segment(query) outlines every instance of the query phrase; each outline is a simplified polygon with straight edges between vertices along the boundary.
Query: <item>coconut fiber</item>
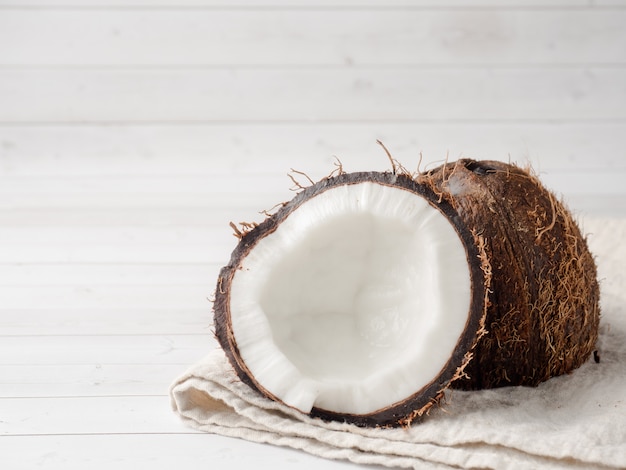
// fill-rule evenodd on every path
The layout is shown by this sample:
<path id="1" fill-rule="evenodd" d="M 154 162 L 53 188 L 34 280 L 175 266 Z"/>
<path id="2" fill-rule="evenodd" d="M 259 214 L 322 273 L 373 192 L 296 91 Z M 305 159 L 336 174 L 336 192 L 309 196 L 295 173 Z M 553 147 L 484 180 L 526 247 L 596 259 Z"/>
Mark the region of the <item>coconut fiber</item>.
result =
<path id="1" fill-rule="evenodd" d="M 588 243 L 596 258 L 601 286 L 602 317 L 594 353 L 577 369 L 534 386 L 512 386 L 473 391 L 448 390 L 442 407 L 433 407 L 427 420 L 407 428 L 375 429 L 311 418 L 274 401 L 264 398 L 238 379 L 221 349 L 217 349 L 192 367 L 172 385 L 171 394 L 173 408 L 189 426 L 206 432 L 299 449 L 321 457 L 400 468 L 587 468 L 624 468 L 626 461 L 626 406 L 624 399 L 626 388 L 626 279 L 622 273 L 626 262 L 626 219 L 585 220 L 583 230 L 589 234 Z"/>

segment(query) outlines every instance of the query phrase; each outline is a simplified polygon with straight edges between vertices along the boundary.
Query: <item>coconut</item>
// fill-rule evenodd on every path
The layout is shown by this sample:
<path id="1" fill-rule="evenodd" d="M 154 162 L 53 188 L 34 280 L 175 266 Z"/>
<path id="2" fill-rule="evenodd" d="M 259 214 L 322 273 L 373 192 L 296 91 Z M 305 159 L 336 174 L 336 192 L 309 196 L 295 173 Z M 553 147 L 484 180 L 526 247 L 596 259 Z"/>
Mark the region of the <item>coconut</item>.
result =
<path id="1" fill-rule="evenodd" d="M 240 379 L 258 392 L 310 416 L 368 426 L 409 426 L 441 401 L 450 385 L 471 389 L 511 385 L 533 385 L 579 366 L 591 354 L 597 335 L 599 312 L 595 265 L 580 231 L 563 205 L 529 173 L 511 164 L 458 160 L 417 176 L 402 171 L 346 173 L 341 171 L 299 191 L 298 195 L 261 223 L 235 229 L 240 240 L 218 278 L 214 306 L 215 335 Z"/>
<path id="2" fill-rule="evenodd" d="M 486 320 L 487 333 L 474 350 L 475 357 L 465 370 L 466 375 L 454 384 L 460 388 L 475 389 L 512 385 L 536 385 L 552 377 L 566 373 L 580 366 L 593 351 L 597 338 L 600 313 L 597 273 L 593 257 L 571 213 L 530 171 L 496 161 L 462 160 L 439 167 L 422 177 L 442 199 L 452 204 L 467 228 L 481 235 L 492 270 L 492 281 Z"/>

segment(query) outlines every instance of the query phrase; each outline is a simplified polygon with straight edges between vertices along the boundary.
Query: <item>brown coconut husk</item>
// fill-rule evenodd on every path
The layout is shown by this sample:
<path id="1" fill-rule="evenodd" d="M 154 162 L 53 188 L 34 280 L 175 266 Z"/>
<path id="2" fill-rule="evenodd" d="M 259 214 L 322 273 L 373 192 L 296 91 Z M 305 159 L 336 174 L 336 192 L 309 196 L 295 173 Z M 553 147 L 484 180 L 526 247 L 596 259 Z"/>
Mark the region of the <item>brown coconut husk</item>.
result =
<path id="1" fill-rule="evenodd" d="M 510 164 L 494 161 L 478 161 L 465 159 L 443 165 L 420 176 L 420 180 L 429 185 L 440 198 L 453 206 L 465 225 L 485 241 L 485 251 L 492 267 L 492 280 L 486 319 L 487 334 L 482 337 L 476 346 L 474 358 L 465 370 L 467 376 L 455 381 L 454 386 L 465 389 L 475 389 L 514 385 L 536 385 L 552 377 L 567 373 L 580 366 L 592 354 L 597 338 L 600 313 L 599 292 L 595 262 L 575 221 L 568 209 L 529 171 Z"/>

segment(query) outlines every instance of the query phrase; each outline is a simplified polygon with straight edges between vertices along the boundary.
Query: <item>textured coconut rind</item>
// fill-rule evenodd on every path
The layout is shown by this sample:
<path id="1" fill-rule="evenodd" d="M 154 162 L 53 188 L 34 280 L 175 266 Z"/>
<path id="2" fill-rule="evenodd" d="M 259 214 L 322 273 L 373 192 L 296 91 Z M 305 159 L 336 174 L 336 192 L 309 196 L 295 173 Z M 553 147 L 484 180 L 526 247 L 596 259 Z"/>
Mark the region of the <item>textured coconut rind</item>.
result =
<path id="1" fill-rule="evenodd" d="M 465 370 L 467 376 L 455 382 L 454 387 L 476 389 L 512 385 L 536 385 L 552 377 L 567 373 L 583 364 L 592 353 L 597 338 L 600 313 L 599 294 L 595 262 L 578 227 L 569 211 L 533 174 L 514 165 L 493 161 L 460 160 L 442 166 L 421 176 L 421 181 L 430 185 L 442 200 L 451 204 L 462 219 L 462 224 L 482 237 L 492 269 L 492 278 L 486 322 L 488 333 L 482 337 L 475 349 L 475 357 Z"/>
<path id="2" fill-rule="evenodd" d="M 448 362 L 429 384 L 404 400 L 372 413 L 360 415 L 337 413 L 314 407 L 309 415 L 327 420 L 343 421 L 363 426 L 407 426 L 423 417 L 435 404 L 439 403 L 451 383 L 464 377 L 464 371 L 472 361 L 474 348 L 485 333 L 485 322 L 491 277 L 491 269 L 481 236 L 467 228 L 451 204 L 441 198 L 430 185 L 417 182 L 408 175 L 376 172 L 346 173 L 325 179 L 303 190 L 277 212 L 243 236 L 233 252 L 229 264 L 220 271 L 215 295 L 214 310 L 214 320 L 216 337 L 239 378 L 249 386 L 271 399 L 281 401 L 256 381 L 240 355 L 232 328 L 230 317 L 230 288 L 233 278 L 245 258 L 260 240 L 274 232 L 284 219 L 306 201 L 325 191 L 338 186 L 368 182 L 405 189 L 424 198 L 448 219 L 457 232 L 466 250 L 471 280 L 471 303 L 468 307 L 468 315 L 466 325 Z"/>

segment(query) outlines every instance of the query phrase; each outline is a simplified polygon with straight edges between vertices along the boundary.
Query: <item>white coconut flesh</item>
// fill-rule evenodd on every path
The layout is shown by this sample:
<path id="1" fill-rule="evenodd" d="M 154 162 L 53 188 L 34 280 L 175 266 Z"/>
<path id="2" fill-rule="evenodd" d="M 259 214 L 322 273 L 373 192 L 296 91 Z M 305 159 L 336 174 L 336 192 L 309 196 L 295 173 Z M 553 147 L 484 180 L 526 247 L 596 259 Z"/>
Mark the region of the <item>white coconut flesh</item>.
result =
<path id="1" fill-rule="evenodd" d="M 286 404 L 307 414 L 313 407 L 344 414 L 370 414 L 406 399 L 430 384 L 448 362 L 466 325 L 471 298 L 470 274 L 466 251 L 458 234 L 448 219 L 421 196 L 399 187 L 364 182 L 330 188 L 308 200 L 286 217 L 273 232 L 261 239 L 242 261 L 232 280 L 230 299 L 231 324 L 238 351 L 255 381 L 264 389 Z"/>

